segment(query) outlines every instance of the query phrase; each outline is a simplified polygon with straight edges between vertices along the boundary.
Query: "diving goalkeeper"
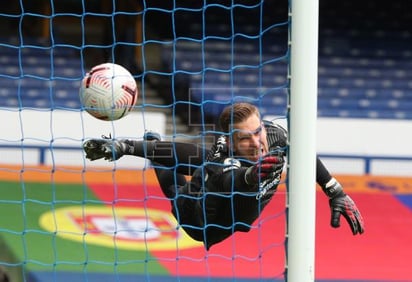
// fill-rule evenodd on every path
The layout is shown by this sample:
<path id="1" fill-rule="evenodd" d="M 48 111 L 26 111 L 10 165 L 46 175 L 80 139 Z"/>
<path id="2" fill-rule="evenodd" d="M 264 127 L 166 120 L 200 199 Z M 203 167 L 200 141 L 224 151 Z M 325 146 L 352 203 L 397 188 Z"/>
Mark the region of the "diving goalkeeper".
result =
<path id="1" fill-rule="evenodd" d="M 114 161 L 125 155 L 133 155 L 151 160 L 164 195 L 170 199 L 172 212 L 181 227 L 195 240 L 202 241 L 207 249 L 231 236 L 236 231 L 247 232 L 274 195 L 281 178 L 286 152 L 287 133 L 285 129 L 271 122 L 261 120 L 260 113 L 254 105 L 247 103 L 236 103 L 225 108 L 219 118 L 219 125 L 224 133 L 207 152 L 200 146 L 191 143 L 171 142 L 162 141 L 156 134 L 149 135 L 143 140 L 114 140 L 109 138 L 91 139 L 84 142 L 83 146 L 87 159 L 94 160 L 103 158 L 109 161 Z M 328 197 L 331 211 L 331 227 L 340 227 L 340 217 L 344 216 L 354 235 L 364 233 L 364 221 L 354 201 L 346 194 L 338 181 L 332 177 L 319 158 L 316 158 L 316 181 Z M 192 175 L 191 180 L 187 181 L 185 175 Z"/>

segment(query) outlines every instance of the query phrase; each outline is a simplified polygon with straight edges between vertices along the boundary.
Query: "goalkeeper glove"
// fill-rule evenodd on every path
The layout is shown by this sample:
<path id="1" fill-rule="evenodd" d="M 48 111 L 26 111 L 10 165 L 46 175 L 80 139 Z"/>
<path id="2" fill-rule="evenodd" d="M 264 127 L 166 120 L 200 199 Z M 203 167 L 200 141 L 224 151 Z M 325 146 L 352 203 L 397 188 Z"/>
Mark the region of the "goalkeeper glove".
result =
<path id="1" fill-rule="evenodd" d="M 349 225 L 352 231 L 353 235 L 360 234 L 364 233 L 364 222 L 361 214 L 353 200 L 349 196 L 344 193 L 341 185 L 336 179 L 332 178 L 322 189 L 329 198 L 329 203 L 331 210 L 331 226 L 335 228 L 340 227 L 340 217 L 341 215 L 345 218 Z"/>
<path id="2" fill-rule="evenodd" d="M 255 185 L 264 180 L 270 177 L 271 179 L 280 178 L 283 169 L 284 163 L 284 159 L 280 156 L 276 156 L 272 154 L 267 154 L 260 159 L 256 164 L 248 168 L 245 173 L 245 182 L 249 185 Z"/>
<path id="3" fill-rule="evenodd" d="M 118 159 L 126 154 L 133 154 L 134 148 L 130 143 L 129 145 L 127 140 L 116 140 L 108 138 L 104 136 L 102 139 L 92 139 L 88 140 L 83 143 L 83 149 L 86 153 L 86 157 L 92 161 L 99 159 L 104 159 L 109 161 L 113 161 Z"/>

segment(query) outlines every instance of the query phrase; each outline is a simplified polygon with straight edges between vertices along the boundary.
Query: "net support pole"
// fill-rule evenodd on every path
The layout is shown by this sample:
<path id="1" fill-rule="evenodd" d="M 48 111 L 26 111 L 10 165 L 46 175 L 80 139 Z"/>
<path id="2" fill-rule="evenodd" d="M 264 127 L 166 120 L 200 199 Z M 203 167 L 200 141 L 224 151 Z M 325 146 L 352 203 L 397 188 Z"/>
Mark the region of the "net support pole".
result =
<path id="1" fill-rule="evenodd" d="M 317 101 L 318 49 L 318 27 L 319 5 L 318 0 L 290 0 L 290 60 L 289 125 L 288 186 L 286 263 L 286 282 L 313 282 L 315 275 L 315 226 L 316 204 L 316 135 Z"/>

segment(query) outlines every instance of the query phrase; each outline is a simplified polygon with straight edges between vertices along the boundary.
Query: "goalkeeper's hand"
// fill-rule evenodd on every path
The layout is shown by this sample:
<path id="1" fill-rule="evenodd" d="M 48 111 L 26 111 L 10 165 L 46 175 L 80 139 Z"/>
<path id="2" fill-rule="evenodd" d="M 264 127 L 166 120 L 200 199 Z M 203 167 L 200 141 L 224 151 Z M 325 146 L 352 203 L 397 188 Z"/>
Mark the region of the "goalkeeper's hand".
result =
<path id="1" fill-rule="evenodd" d="M 245 182 L 250 185 L 255 185 L 264 180 L 270 177 L 274 179 L 280 177 L 283 169 L 284 164 L 284 160 L 282 156 L 275 155 L 271 154 L 267 154 L 260 159 L 256 164 L 248 168 L 245 173 Z"/>
<path id="2" fill-rule="evenodd" d="M 347 195 L 343 191 L 343 189 L 339 182 L 335 180 L 335 182 L 329 187 L 323 188 L 324 192 L 329 196 L 329 203 L 331 210 L 331 226 L 335 228 L 340 227 L 340 219 L 341 215 L 345 218 L 349 225 L 352 231 L 353 235 L 360 234 L 364 233 L 364 221 L 361 214 L 353 200 Z"/>
<path id="3" fill-rule="evenodd" d="M 103 137 L 102 139 L 92 139 L 86 140 L 83 144 L 83 149 L 86 154 L 86 158 L 92 161 L 103 158 L 104 160 L 113 161 L 118 159 L 132 150 L 131 146 L 125 142 L 121 140 L 116 140 L 108 138 Z"/>

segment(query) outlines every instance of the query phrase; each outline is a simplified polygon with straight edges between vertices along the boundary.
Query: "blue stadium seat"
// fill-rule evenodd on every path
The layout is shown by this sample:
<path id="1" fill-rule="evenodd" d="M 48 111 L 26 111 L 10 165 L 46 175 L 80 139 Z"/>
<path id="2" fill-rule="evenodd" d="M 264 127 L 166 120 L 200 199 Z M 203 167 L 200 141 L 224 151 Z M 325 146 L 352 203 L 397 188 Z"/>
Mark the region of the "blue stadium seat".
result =
<path id="1" fill-rule="evenodd" d="M 400 62 L 396 61 L 393 56 L 389 59 L 385 59 L 340 57 L 321 58 L 319 70 L 319 116 L 327 116 L 373 118 L 409 118 L 408 109 L 412 108 L 409 101 L 412 97 L 412 85 L 408 71 L 409 65 L 404 63 L 399 67 Z M 218 55 L 205 54 L 203 59 L 200 52 L 196 56 L 186 56 L 184 52 L 178 56 L 182 61 L 176 65 L 186 70 L 197 71 L 197 75 L 193 75 L 191 87 L 204 88 L 206 91 L 195 91 L 193 96 L 206 97 L 210 100 L 220 101 L 215 94 L 211 93 L 211 89 L 216 88 L 225 89 L 229 93 L 231 87 L 244 88 L 257 88 L 261 86 L 268 88 L 286 86 L 286 64 L 270 65 L 264 71 L 252 68 L 259 58 L 250 55 L 245 58 L 233 58 L 229 53 Z M 273 103 L 262 103 L 263 111 L 269 111 Z"/>
<path id="2" fill-rule="evenodd" d="M 336 22 L 336 2 L 330 12 L 324 11 L 323 18 L 325 22 L 334 22 L 333 26 L 325 25 L 320 29 L 319 70 L 318 92 L 319 104 L 318 110 L 319 116 L 336 117 L 412 119 L 412 83 L 411 64 L 412 52 L 409 47 L 412 37 L 412 31 L 400 28 L 398 18 L 389 18 L 384 14 L 372 14 L 376 21 L 366 20 L 360 12 L 352 18 L 344 17 Z M 286 81 L 287 67 L 283 57 L 286 53 L 284 45 L 277 45 L 274 40 L 269 44 L 263 44 L 264 48 L 252 40 L 237 41 L 233 44 L 222 36 L 222 40 L 200 40 L 192 44 L 190 49 L 177 48 L 175 65 L 178 71 L 186 72 L 191 86 L 199 89 L 193 93 L 194 99 L 220 102 L 232 99 L 234 93 L 241 95 L 238 89 L 253 89 L 260 85 L 264 88 L 283 87 L 287 89 Z M 261 112 L 270 112 L 276 104 L 283 107 L 286 103 L 285 95 L 277 95 L 268 100 L 261 98 Z M 208 23 L 207 34 L 232 34 L 227 25 L 212 25 Z M 242 31 L 246 35 L 256 31 L 256 26 L 239 26 L 240 22 L 236 26 L 237 31 Z M 350 11 L 353 7 L 343 2 L 337 4 L 341 8 Z M 197 33 L 204 39 L 201 25 L 197 25 Z M 225 89 L 226 93 L 216 94 L 213 88 Z M 399 17 L 409 21 L 408 16 L 399 13 Z M 276 38 L 276 28 L 268 31 L 273 32 Z M 263 57 L 258 56 L 263 49 Z M 281 58 L 278 63 L 274 58 Z"/>
<path id="3" fill-rule="evenodd" d="M 53 48 L 53 50 L 49 47 L 42 47 L 42 43 L 33 39 L 31 45 L 27 43 L 23 48 L 17 46 L 12 39 L 2 39 L 2 42 L 10 42 L 0 46 L 0 61 L 2 65 L 0 72 L 0 107 L 23 107 L 46 108 L 63 108 L 76 109 L 80 108 L 80 103 L 78 93 L 81 78 L 83 77 L 83 71 L 81 59 L 74 55 L 72 48 L 60 47 Z"/>

